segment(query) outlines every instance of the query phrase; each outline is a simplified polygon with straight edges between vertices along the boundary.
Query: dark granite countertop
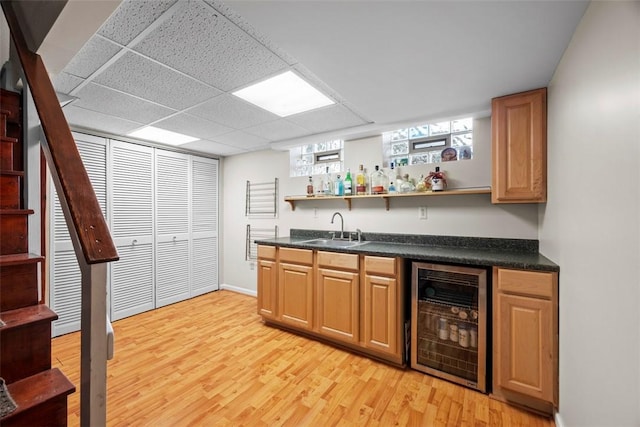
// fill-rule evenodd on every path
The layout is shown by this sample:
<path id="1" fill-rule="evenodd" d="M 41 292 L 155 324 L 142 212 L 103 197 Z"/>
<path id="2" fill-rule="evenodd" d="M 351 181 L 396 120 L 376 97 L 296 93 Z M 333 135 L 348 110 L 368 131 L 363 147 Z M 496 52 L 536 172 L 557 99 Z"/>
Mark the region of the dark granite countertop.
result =
<path id="1" fill-rule="evenodd" d="M 323 247 L 305 242 L 317 238 L 330 238 L 329 232 L 313 230 L 291 229 L 290 236 L 273 239 L 255 240 L 257 244 L 273 246 L 310 249 L 337 252 L 399 257 L 411 260 L 437 262 L 481 266 L 490 266 L 543 271 L 559 271 L 559 266 L 538 253 L 538 240 L 488 238 L 400 234 L 362 233 L 362 239 L 366 244 L 347 248 Z"/>

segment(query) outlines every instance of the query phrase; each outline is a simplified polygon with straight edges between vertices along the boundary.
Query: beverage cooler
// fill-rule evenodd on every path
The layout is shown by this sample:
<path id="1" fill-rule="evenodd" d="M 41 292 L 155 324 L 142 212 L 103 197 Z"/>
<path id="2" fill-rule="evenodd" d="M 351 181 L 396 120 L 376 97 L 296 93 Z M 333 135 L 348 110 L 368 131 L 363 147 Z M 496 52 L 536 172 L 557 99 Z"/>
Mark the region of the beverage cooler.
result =
<path id="1" fill-rule="evenodd" d="M 487 277 L 486 269 L 413 262 L 412 270 L 411 347 L 411 368 L 461 384 L 486 393 L 486 381 Z"/>

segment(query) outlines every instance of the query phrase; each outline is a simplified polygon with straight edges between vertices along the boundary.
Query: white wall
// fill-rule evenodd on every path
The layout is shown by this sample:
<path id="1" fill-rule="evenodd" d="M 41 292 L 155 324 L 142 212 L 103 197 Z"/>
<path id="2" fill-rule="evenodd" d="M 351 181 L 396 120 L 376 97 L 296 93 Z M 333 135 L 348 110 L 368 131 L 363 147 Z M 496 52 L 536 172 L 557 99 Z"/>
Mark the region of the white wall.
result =
<path id="1" fill-rule="evenodd" d="M 9 60 L 10 54 L 10 38 L 11 38 L 8 26 L 5 18 L 4 13 L 0 13 L 1 17 L 0 18 L 0 68 L 7 61 Z"/>
<path id="2" fill-rule="evenodd" d="M 223 195 L 221 207 L 224 222 L 222 229 L 223 254 L 221 283 L 256 292 L 256 275 L 251 263 L 245 261 L 245 233 L 247 222 L 256 227 L 268 227 L 278 224 L 281 236 L 288 236 L 290 228 L 339 230 L 339 222 L 332 225 L 330 221 L 333 213 L 337 211 L 344 215 L 345 230 L 355 231 L 358 227 L 364 232 L 380 232 L 537 239 L 538 223 L 537 205 L 492 205 L 489 195 L 452 196 L 392 199 L 390 210 L 386 211 L 383 201 L 376 199 L 353 200 L 351 212 L 347 208 L 346 203 L 340 200 L 326 201 L 306 201 L 297 203 L 295 212 L 283 199 L 285 195 L 301 195 L 305 193 L 308 177 L 289 178 L 289 152 L 263 151 L 224 158 L 223 174 Z M 474 144 L 474 159 L 443 164 L 442 168 L 447 171 L 455 187 L 490 186 L 490 118 L 475 121 Z M 279 219 L 248 219 L 244 216 L 246 179 L 255 182 L 272 181 L 276 177 L 280 179 Z M 345 166 L 355 171 L 359 163 L 364 163 L 370 170 L 374 164 L 382 164 L 381 137 L 375 137 L 345 142 Z M 413 176 L 433 170 L 433 166 L 400 168 Z M 427 220 L 418 220 L 418 209 L 421 205 L 427 207 Z"/>
<path id="3" fill-rule="evenodd" d="M 576 31 L 555 73 L 548 92 L 548 126 L 549 192 L 548 204 L 540 207 L 540 234 L 541 252 L 560 264 L 560 421 L 566 426 L 640 426 L 640 319 L 638 314 L 640 303 L 640 237 L 639 220 L 640 180 L 638 171 L 640 166 L 640 2 L 592 2 Z"/>

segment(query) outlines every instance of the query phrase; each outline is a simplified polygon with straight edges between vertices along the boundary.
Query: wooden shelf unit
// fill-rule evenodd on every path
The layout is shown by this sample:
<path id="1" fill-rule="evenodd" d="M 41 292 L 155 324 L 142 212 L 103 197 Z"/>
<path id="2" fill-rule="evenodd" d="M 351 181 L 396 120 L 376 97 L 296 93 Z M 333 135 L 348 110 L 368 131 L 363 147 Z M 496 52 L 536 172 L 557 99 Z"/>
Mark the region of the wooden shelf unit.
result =
<path id="1" fill-rule="evenodd" d="M 352 204 L 352 200 L 365 199 L 382 199 L 385 204 L 386 210 L 390 210 L 390 199 L 394 198 L 407 197 L 443 196 L 469 195 L 472 194 L 491 194 L 491 188 L 487 187 L 477 187 L 479 188 L 456 189 L 441 191 L 413 192 L 411 193 L 397 193 L 373 195 L 339 196 L 285 196 L 284 200 L 290 204 L 293 212 L 294 211 L 296 202 L 305 201 L 341 200 L 346 202 L 349 210 L 351 210 Z"/>

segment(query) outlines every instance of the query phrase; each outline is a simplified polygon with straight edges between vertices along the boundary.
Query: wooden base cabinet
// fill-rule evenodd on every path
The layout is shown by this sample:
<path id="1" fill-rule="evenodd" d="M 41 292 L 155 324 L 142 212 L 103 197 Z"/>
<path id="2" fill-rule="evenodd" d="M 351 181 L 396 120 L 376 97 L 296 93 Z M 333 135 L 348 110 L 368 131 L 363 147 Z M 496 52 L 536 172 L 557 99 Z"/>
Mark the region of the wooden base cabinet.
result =
<path id="1" fill-rule="evenodd" d="M 268 246 L 258 246 L 257 278 L 258 292 L 258 314 L 266 318 L 275 319 L 277 315 L 277 304 L 278 300 L 277 289 L 277 275 L 276 252 L 276 248 Z"/>
<path id="2" fill-rule="evenodd" d="M 278 279 L 278 319 L 284 323 L 297 328 L 311 330 L 313 326 L 314 300 L 313 289 L 313 252 L 309 250 L 286 248 L 279 248 Z"/>
<path id="3" fill-rule="evenodd" d="M 358 255 L 324 252 L 318 252 L 317 259 L 318 268 L 316 285 L 317 293 L 315 306 L 317 310 L 317 331 L 323 335 L 341 341 L 357 344 L 359 340 L 359 286 Z"/>
<path id="4" fill-rule="evenodd" d="M 363 345 L 367 348 L 388 354 L 402 363 L 403 350 L 403 315 L 402 270 L 399 259 L 393 258 L 370 256 L 364 256 L 363 297 Z"/>
<path id="5" fill-rule="evenodd" d="M 535 90 L 492 99 L 492 151 L 493 163 L 492 186 L 492 203 L 539 203 L 546 202 L 546 135 L 547 131 L 546 118 L 546 88 Z"/>
<path id="6" fill-rule="evenodd" d="M 268 323 L 303 332 L 305 335 L 327 340 L 343 345 L 349 349 L 400 365 L 404 365 L 404 349 L 403 264 L 401 259 L 312 250 L 264 246 L 258 245 L 258 313 Z"/>
<path id="7" fill-rule="evenodd" d="M 493 395 L 501 400 L 510 401 L 549 414 L 558 406 L 558 273 L 540 272 L 494 268 L 493 295 Z"/>

